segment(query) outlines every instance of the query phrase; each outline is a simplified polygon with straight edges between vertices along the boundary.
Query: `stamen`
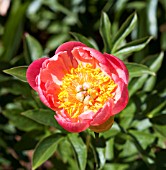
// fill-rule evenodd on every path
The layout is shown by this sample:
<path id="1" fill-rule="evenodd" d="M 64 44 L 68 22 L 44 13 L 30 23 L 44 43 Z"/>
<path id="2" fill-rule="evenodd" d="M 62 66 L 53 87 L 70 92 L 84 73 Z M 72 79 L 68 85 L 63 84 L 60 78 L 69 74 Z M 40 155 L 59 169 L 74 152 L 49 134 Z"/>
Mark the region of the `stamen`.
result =
<path id="1" fill-rule="evenodd" d="M 88 95 L 84 98 L 83 102 L 85 105 L 89 105 L 90 104 L 90 100 L 93 99 Z"/>
<path id="2" fill-rule="evenodd" d="M 83 102 L 83 101 L 85 97 L 85 93 L 84 92 L 80 92 L 76 94 L 76 99 L 81 102 Z"/>
<path id="3" fill-rule="evenodd" d="M 76 92 L 79 92 L 83 90 L 83 86 L 82 85 L 78 85 L 76 88 Z"/>
<path id="4" fill-rule="evenodd" d="M 90 83 L 86 82 L 84 82 L 83 85 L 83 90 L 87 90 L 91 87 Z"/>
<path id="5" fill-rule="evenodd" d="M 84 112 L 88 110 L 90 110 L 94 112 L 96 112 L 109 100 L 114 97 L 117 86 L 110 76 L 109 76 L 98 68 L 94 68 L 91 64 L 87 64 L 83 66 L 81 63 L 77 68 L 72 68 L 70 72 L 64 76 L 60 90 L 62 90 L 61 91 L 58 96 L 60 106 L 58 107 L 65 109 L 68 114 L 71 118 L 78 118 L 79 115 Z"/>

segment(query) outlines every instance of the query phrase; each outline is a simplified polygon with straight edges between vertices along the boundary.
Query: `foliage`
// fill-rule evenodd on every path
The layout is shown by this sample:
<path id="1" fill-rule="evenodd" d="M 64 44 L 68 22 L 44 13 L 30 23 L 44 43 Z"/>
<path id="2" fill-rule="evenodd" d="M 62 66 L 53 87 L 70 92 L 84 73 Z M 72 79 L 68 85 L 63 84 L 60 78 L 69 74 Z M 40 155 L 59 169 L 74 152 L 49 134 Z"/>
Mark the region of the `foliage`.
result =
<path id="1" fill-rule="evenodd" d="M 61 0 L 42 0 L 24 1 L 18 0 L 16 1 L 11 1 L 10 8 L 5 16 L 0 16 L 0 107 L 0 169 L 31 169 L 31 161 L 33 169 L 53 169 L 57 170 L 61 169 L 78 170 L 90 169 L 117 170 L 124 170 L 128 169 L 132 170 L 143 169 L 164 170 L 166 167 L 166 130 L 166 85 L 165 68 L 166 32 L 165 28 L 166 18 L 166 4 L 165 0 L 148 0 L 144 1 L 130 0 L 110 0 L 106 1 L 94 0 L 89 1 L 81 0 L 71 0 L 67 1 Z M 53 56 L 56 48 L 62 43 L 72 39 L 76 39 L 86 44 L 103 52 L 114 54 L 126 63 L 130 73 L 130 81 L 129 86 L 130 100 L 128 105 L 120 114 L 115 117 L 115 122 L 113 126 L 109 131 L 99 134 L 95 134 L 89 130 L 78 134 L 72 134 L 65 131 L 58 125 L 53 116 L 54 112 L 49 109 L 41 103 L 37 95 L 29 86 L 26 82 L 25 73 L 28 65 L 34 60 L 43 56 Z"/>

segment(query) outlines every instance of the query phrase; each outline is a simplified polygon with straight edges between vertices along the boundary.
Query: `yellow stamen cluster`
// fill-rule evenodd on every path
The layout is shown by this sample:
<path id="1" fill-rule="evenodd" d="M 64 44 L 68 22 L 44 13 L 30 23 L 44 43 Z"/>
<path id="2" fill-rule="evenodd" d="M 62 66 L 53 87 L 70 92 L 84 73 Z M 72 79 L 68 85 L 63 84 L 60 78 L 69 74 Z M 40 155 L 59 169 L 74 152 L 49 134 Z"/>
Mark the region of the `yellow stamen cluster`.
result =
<path id="1" fill-rule="evenodd" d="M 87 110 L 91 110 L 95 112 L 97 112 L 109 99 L 114 97 L 113 91 L 114 92 L 117 86 L 111 78 L 99 68 L 95 68 L 90 64 L 86 64 L 84 67 L 81 63 L 77 68 L 72 68 L 70 72 L 64 76 L 61 87 L 60 88 L 61 91 L 58 96 L 60 106 L 58 107 L 60 108 L 64 108 L 71 118 L 76 118 L 82 113 Z"/>

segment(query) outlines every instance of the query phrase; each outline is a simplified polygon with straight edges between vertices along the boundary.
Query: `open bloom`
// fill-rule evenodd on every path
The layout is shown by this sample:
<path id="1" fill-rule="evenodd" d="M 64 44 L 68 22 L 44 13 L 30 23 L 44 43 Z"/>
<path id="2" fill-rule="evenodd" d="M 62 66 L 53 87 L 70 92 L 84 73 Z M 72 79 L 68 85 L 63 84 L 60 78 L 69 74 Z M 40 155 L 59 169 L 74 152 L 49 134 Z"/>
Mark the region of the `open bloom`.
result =
<path id="1" fill-rule="evenodd" d="M 88 128 L 96 132 L 104 131 L 108 129 L 112 126 L 114 119 L 114 115 L 118 113 L 125 108 L 128 101 L 128 91 L 127 87 L 128 83 L 128 71 L 122 61 L 112 55 L 106 53 L 103 54 L 96 50 L 88 47 L 84 44 L 80 42 L 71 41 L 63 44 L 56 50 L 55 55 L 51 58 L 42 58 L 35 61 L 28 67 L 27 74 L 27 79 L 30 85 L 39 95 L 42 102 L 47 106 L 56 112 L 55 118 L 63 128 L 70 132 L 80 132 L 85 130 Z"/>

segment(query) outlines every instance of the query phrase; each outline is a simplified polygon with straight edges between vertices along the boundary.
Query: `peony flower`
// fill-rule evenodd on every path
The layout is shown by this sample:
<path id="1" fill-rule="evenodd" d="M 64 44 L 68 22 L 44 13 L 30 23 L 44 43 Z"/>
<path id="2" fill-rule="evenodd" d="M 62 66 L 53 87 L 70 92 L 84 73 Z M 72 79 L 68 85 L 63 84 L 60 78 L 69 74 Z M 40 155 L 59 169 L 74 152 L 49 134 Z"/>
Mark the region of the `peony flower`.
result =
<path id="1" fill-rule="evenodd" d="M 128 83 L 128 71 L 122 61 L 114 56 L 106 53 L 103 54 L 96 50 L 88 47 L 84 43 L 72 41 L 63 44 L 56 50 L 55 55 L 51 58 L 41 58 L 33 62 L 28 68 L 26 76 L 29 83 L 32 88 L 37 91 L 42 102 L 47 106 L 56 112 L 55 118 L 60 125 L 69 132 L 80 132 L 85 130 L 88 128 L 96 132 L 100 132 L 108 130 L 112 125 L 114 121 L 114 115 L 118 113 L 125 108 L 128 102 L 128 91 L 127 87 Z"/>

